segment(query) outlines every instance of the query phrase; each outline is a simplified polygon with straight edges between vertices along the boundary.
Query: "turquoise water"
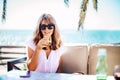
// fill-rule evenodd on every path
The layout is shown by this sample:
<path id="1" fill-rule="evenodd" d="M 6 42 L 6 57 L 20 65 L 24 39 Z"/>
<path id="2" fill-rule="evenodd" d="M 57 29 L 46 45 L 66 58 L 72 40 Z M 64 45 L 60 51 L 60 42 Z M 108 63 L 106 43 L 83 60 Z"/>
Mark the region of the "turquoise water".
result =
<path id="1" fill-rule="evenodd" d="M 0 45 L 25 45 L 26 41 L 30 38 L 31 38 L 32 34 L 32 31 L 30 30 L 0 30 L 0 38 L 1 36 L 0 41 Z"/>
<path id="2" fill-rule="evenodd" d="M 107 44 L 116 43 L 114 44 L 120 43 L 120 30 L 87 30 L 79 31 L 67 30 L 63 30 L 65 31 L 60 31 L 61 33 L 62 38 L 65 44 L 66 43 L 73 43 L 88 44 L 94 44 L 98 43 L 103 44 Z M 0 30 L 0 45 L 25 45 L 25 43 L 28 39 L 32 37 L 33 33 L 33 31 L 31 30 Z"/>

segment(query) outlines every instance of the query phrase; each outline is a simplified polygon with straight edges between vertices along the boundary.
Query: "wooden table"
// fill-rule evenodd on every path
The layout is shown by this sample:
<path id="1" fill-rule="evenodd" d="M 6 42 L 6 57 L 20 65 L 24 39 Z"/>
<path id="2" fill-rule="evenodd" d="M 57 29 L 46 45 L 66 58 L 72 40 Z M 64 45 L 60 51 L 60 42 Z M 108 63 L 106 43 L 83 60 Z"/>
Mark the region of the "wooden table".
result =
<path id="1" fill-rule="evenodd" d="M 59 73 L 44 73 L 34 72 L 30 72 L 30 77 L 26 78 L 22 78 L 19 76 L 23 75 L 27 75 L 26 74 L 27 71 L 20 71 L 16 70 L 18 71 L 14 70 L 13 71 L 9 71 L 7 74 L 3 75 L 0 76 L 1 77 L 0 79 L 1 80 L 1 78 L 3 78 L 2 80 L 96 80 L 96 76 L 94 75 L 83 75 L 73 74 Z M 108 76 L 107 80 L 115 80 L 113 76 Z"/>

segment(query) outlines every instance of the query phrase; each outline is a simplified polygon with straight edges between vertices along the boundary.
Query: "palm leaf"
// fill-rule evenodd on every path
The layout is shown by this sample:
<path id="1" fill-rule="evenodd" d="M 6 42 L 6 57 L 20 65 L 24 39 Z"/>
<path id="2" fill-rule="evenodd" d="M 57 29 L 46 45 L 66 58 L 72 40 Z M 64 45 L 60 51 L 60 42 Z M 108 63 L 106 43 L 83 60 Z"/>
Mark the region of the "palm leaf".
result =
<path id="1" fill-rule="evenodd" d="M 93 5 L 95 10 L 97 11 L 98 7 L 97 3 L 98 5 L 98 0 L 93 0 Z"/>
<path id="2" fill-rule="evenodd" d="M 83 27 L 84 21 L 86 16 L 87 6 L 89 0 L 83 0 L 82 3 L 81 7 L 80 16 L 78 24 L 78 31 L 81 27 L 81 29 L 85 28 Z M 93 0 L 93 6 L 96 11 L 97 11 L 97 8 L 98 4 L 97 6 L 98 1 L 97 0 Z"/>
<path id="3" fill-rule="evenodd" d="M 69 7 L 69 0 L 64 0 L 65 5 L 68 7 Z"/>
<path id="4" fill-rule="evenodd" d="M 80 16 L 78 24 L 78 31 L 81 27 L 83 30 L 83 26 L 86 14 L 87 9 L 87 5 L 89 0 L 83 0 L 82 3 L 81 7 L 80 10 L 81 8 L 80 12 Z"/>
<path id="5" fill-rule="evenodd" d="M 2 18 L 2 22 L 5 22 L 6 20 L 6 8 L 7 0 L 4 0 L 3 3 L 3 7 Z"/>

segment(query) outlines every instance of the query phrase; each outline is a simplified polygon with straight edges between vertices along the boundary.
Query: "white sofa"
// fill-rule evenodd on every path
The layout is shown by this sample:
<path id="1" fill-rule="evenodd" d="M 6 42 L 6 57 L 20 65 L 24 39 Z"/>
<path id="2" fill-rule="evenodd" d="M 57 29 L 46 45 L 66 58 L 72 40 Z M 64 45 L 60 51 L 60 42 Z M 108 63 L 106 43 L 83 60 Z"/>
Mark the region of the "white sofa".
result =
<path id="1" fill-rule="evenodd" d="M 95 44 L 97 45 L 65 45 L 64 50 L 63 56 L 62 57 L 63 61 L 62 65 L 63 69 L 62 72 L 67 73 L 78 73 L 76 72 L 80 73 L 79 72 L 86 74 L 91 74 L 89 75 L 93 74 L 91 75 L 95 74 L 95 71 L 98 57 L 97 56 L 97 52 L 99 48 L 105 48 L 107 51 L 107 57 L 108 71 L 108 75 L 113 75 L 114 70 L 114 66 L 118 64 L 120 65 L 120 46 L 118 45 L 111 45 L 107 44 L 109 45 Z"/>
<path id="2" fill-rule="evenodd" d="M 72 44 L 68 45 L 65 45 L 63 51 L 64 49 L 63 53 L 64 51 L 62 58 L 63 61 L 62 66 L 63 67 L 62 70 L 63 73 L 77 73 L 81 72 L 79 73 L 94 75 L 95 73 L 96 66 L 98 57 L 97 56 L 97 52 L 99 48 L 105 48 L 107 51 L 107 57 L 108 71 L 108 75 L 113 75 L 114 71 L 114 66 L 116 65 L 120 65 L 120 45 L 115 45 L 109 44 L 111 45 L 107 44 L 105 45 L 99 44 L 89 45 L 77 44 L 71 45 Z M 13 47 L 18 48 L 20 47 L 14 46 L 6 46 L 6 48 L 10 48 Z M 0 52 L 3 53 L 2 48 L 3 48 L 2 46 Z M 12 68 L 8 67 L 7 67 L 9 71 Z M 27 58 L 23 58 L 24 60 Z M 22 47 L 25 48 L 27 47 Z M 23 51 L 26 49 L 22 50 Z M 19 52 L 18 49 L 17 51 Z M 12 50 L 11 48 L 10 50 Z M 12 51 L 11 53 L 13 53 Z M 7 63 L 9 63 L 8 61 Z M 24 55 L 25 57 L 25 54 Z"/>
<path id="3" fill-rule="evenodd" d="M 62 57 L 63 63 L 62 62 L 63 67 L 62 65 L 63 69 L 63 71 L 61 72 L 66 73 L 80 73 L 78 72 L 85 74 L 89 73 L 87 72 L 88 60 L 89 53 L 88 50 L 88 46 L 86 45 L 76 45 L 78 46 L 74 45 L 68 45 L 64 47 L 64 52 Z"/>

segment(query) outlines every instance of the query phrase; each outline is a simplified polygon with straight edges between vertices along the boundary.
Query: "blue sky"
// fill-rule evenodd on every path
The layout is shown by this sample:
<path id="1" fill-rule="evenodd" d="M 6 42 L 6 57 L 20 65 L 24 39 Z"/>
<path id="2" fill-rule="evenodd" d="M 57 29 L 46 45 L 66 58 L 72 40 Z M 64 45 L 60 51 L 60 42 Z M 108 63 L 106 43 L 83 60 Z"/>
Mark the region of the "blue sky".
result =
<path id="1" fill-rule="evenodd" d="M 42 13 L 48 13 L 52 14 L 55 18 L 57 22 L 60 29 L 77 29 L 78 21 L 79 17 L 80 7 L 81 0 L 70 0 L 70 6 L 68 9 L 65 5 L 63 1 L 64 0 L 7 0 L 7 20 L 6 24 L 4 24 L 0 23 L 0 28 L 9 29 L 34 29 L 36 25 L 37 21 L 39 17 Z M 120 0 L 98 0 L 98 11 L 96 12 L 93 8 L 92 0 L 90 0 L 89 4 L 88 5 L 89 8 L 88 9 L 84 25 L 85 30 L 86 29 L 115 29 L 120 30 L 120 9 L 119 11 L 120 5 Z M 1 4 L 3 0 L 0 0 L 0 16 L 2 13 L 2 4 Z"/>

